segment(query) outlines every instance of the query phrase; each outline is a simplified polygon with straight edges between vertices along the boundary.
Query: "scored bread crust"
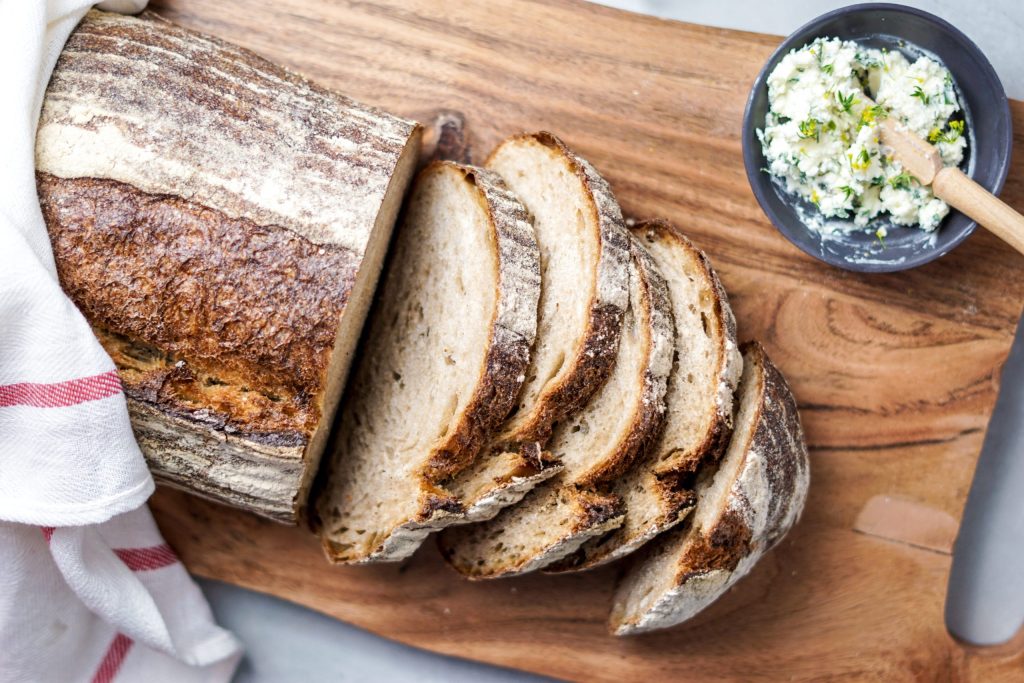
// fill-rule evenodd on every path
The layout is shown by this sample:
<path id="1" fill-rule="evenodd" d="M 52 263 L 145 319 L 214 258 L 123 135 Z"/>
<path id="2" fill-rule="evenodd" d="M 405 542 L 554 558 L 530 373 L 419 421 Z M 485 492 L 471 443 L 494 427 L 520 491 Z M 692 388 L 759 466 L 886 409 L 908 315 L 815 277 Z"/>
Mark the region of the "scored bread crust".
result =
<path id="1" fill-rule="evenodd" d="M 575 464 L 557 477 L 528 493 L 521 503 L 480 524 L 447 530 L 438 537 L 438 544 L 443 556 L 456 571 L 472 579 L 500 578 L 536 570 L 575 552 L 586 542 L 602 536 L 619 526 L 626 512 L 619 497 L 601 491 L 601 485 L 613 480 L 658 432 L 665 412 L 664 398 L 673 357 L 674 335 L 668 287 L 650 256 L 633 243 L 631 275 L 633 279 L 631 306 L 635 308 L 633 318 L 643 339 L 641 373 L 624 388 L 631 394 L 620 398 L 625 402 L 634 401 L 630 417 L 622 426 L 621 434 L 608 435 L 614 441 L 611 447 L 595 455 L 597 461 Z M 622 387 L 606 384 L 601 391 L 612 391 Z M 604 429 L 592 417 L 590 429 Z M 578 417 L 585 417 L 593 403 L 582 410 Z M 570 420 L 558 429 L 572 429 Z M 591 401 L 598 402 L 600 391 Z"/>
<path id="2" fill-rule="evenodd" d="M 610 630 L 617 635 L 628 635 L 675 625 L 692 617 L 726 592 L 735 582 L 747 574 L 760 557 L 778 543 L 798 519 L 806 499 L 809 482 L 809 458 L 797 406 L 789 385 L 756 341 L 743 346 L 745 370 L 740 390 L 742 424 L 737 424 L 733 437 L 744 441 L 730 444 L 724 466 L 729 468 L 702 482 L 701 496 L 691 527 L 673 530 L 651 544 L 625 574 L 616 591 L 609 622 Z"/>
<path id="3" fill-rule="evenodd" d="M 332 562 L 357 563 L 398 561 L 412 554 L 428 534 L 462 518 L 464 509 L 460 501 L 439 483 L 469 465 L 490 433 L 512 408 L 522 383 L 536 333 L 540 280 L 539 254 L 529 215 L 498 175 L 484 169 L 442 161 L 433 163 L 421 172 L 421 180 L 427 173 L 458 172 L 476 188 L 478 202 L 486 214 L 496 252 L 498 271 L 496 306 L 490 325 L 488 346 L 472 398 L 444 439 L 433 444 L 422 469 L 411 474 L 420 478 L 419 508 L 416 514 L 378 530 L 371 547 L 358 550 L 333 538 L 330 528 L 335 501 L 331 494 L 345 484 L 337 479 L 336 453 L 323 473 L 314 527 L 320 535 L 325 552 Z M 358 388 L 361 377 L 357 369 L 352 386 Z M 387 294 L 387 277 L 382 291 Z"/>
<path id="4" fill-rule="evenodd" d="M 711 302 L 711 314 L 706 321 L 715 342 L 714 366 L 710 374 L 716 382 L 712 400 L 701 408 L 707 411 L 702 434 L 690 448 L 682 448 L 673 440 L 677 437 L 665 430 L 640 460 L 618 480 L 612 490 L 626 501 L 626 519 L 622 525 L 605 536 L 591 540 L 563 561 L 548 567 L 549 572 L 580 571 L 608 563 L 632 553 L 651 539 L 681 522 L 692 510 L 695 499 L 692 489 L 697 471 L 706 464 L 716 462 L 724 448 L 732 431 L 733 396 L 742 370 L 742 362 L 736 339 L 736 323 L 723 286 L 706 255 L 666 220 L 657 219 L 639 223 L 629 229 L 640 248 L 665 271 L 684 272 L 702 284 L 697 298 Z M 669 412 L 684 408 L 673 404 L 673 396 L 684 398 L 680 392 L 687 391 L 684 379 L 687 367 L 674 366 L 667 398 Z M 643 245 L 658 240 L 683 253 L 669 260 L 663 257 L 656 259 Z M 628 503 L 643 496 L 658 513 L 637 518 L 645 506 Z M 677 355 L 685 360 L 691 352 L 677 333 Z M 679 300 L 671 302 L 677 312 L 700 302 Z M 694 272 L 683 270 L 683 256 L 696 267 Z"/>
<path id="5" fill-rule="evenodd" d="M 557 382 L 545 388 L 525 415 L 517 413 L 499 427 L 476 466 L 451 482 L 452 489 L 457 492 L 465 510 L 462 523 L 477 522 L 491 518 L 504 508 L 517 502 L 535 486 L 560 472 L 558 461 L 543 450 L 556 421 L 581 409 L 609 375 L 614 365 L 624 313 L 628 304 L 629 250 L 630 239 L 618 204 L 608 184 L 590 163 L 573 152 L 555 135 L 543 131 L 535 133 L 523 133 L 506 139 L 488 157 L 488 166 L 504 146 L 524 142 L 534 142 L 554 151 L 581 182 L 594 226 L 599 250 L 586 325 L 566 370 Z"/>
<path id="6" fill-rule="evenodd" d="M 135 18 L 91 9 L 68 38 L 49 81 L 40 112 L 35 144 L 37 188 L 61 283 L 117 366 L 135 436 L 156 480 L 293 525 L 300 519 L 374 288 L 399 204 L 418 157 L 420 126 L 364 105 L 321 87 L 238 46 L 175 25 L 149 12 Z"/>

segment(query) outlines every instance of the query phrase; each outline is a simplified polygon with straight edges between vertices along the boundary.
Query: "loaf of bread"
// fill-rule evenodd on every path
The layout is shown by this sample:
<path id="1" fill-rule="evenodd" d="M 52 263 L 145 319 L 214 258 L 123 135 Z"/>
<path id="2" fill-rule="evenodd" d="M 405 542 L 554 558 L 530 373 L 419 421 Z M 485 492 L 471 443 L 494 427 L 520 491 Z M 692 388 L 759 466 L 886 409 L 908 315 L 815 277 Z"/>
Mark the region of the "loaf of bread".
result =
<path id="1" fill-rule="evenodd" d="M 430 532 L 461 520 L 464 512 L 461 501 L 444 487 L 447 480 L 471 464 L 485 441 L 512 408 L 522 383 L 536 332 L 540 277 L 539 253 L 527 212 L 495 173 L 450 162 L 434 162 L 420 174 L 407 204 L 353 375 L 344 397 L 331 456 L 323 472 L 323 487 L 316 504 L 319 530 L 325 552 L 332 561 L 350 563 L 397 561 L 410 555 Z"/>
<path id="2" fill-rule="evenodd" d="M 464 504 L 466 522 L 489 519 L 505 506 L 517 502 L 528 490 L 560 471 L 561 465 L 544 449 L 556 421 L 581 409 L 609 376 L 615 362 L 624 313 L 628 305 L 629 241 L 620 209 L 607 183 L 594 168 L 549 132 L 517 135 L 504 141 L 492 152 L 485 165 L 500 175 L 532 214 L 541 257 L 541 291 L 538 315 L 538 330 L 524 384 L 511 415 L 496 431 L 478 462 L 452 481 L 452 489 Z"/>
<path id="3" fill-rule="evenodd" d="M 592 166 L 549 132 L 516 135 L 497 146 L 482 169 L 471 166 L 461 117 L 448 115 L 439 126 L 436 155 L 457 155 L 462 162 L 436 161 L 423 170 L 409 196 L 381 287 L 373 298 L 391 231 L 418 159 L 420 126 L 331 92 L 233 45 L 174 26 L 150 13 L 136 18 L 91 11 L 68 40 L 45 95 L 36 143 L 37 184 L 61 283 L 116 363 L 138 440 L 157 479 L 288 524 L 308 517 L 331 562 L 364 563 L 405 559 L 435 530 L 447 562 L 469 578 L 494 578 L 535 570 L 576 571 L 631 556 L 614 596 L 610 628 L 621 636 L 684 622 L 719 597 L 795 524 L 807 496 L 808 457 L 795 401 L 784 379 L 756 342 L 737 349 L 736 326 L 724 289 L 704 254 L 664 220 L 627 228 L 609 185 Z M 361 332 L 358 358 L 336 421 L 334 415 Z M 316 479 L 315 502 L 308 495 L 328 440 L 330 456 Z"/>
<path id="4" fill-rule="evenodd" d="M 243 49 L 175 26 L 151 14 L 137 18 L 91 11 L 69 38 L 46 91 L 36 143 L 37 184 L 61 282 L 117 365 L 137 438 L 157 479 L 283 522 L 296 522 L 325 442 L 349 363 L 373 293 L 394 220 L 419 151 L 419 125 L 359 104 L 322 88 Z"/>
<path id="5" fill-rule="evenodd" d="M 717 599 L 752 568 L 759 558 L 776 544 L 796 522 L 803 507 L 809 483 L 808 455 L 796 403 L 786 382 L 757 342 L 743 346 L 743 372 L 738 392 L 738 407 L 731 441 L 719 467 L 706 473 L 698 487 L 696 508 L 688 525 L 667 532 L 644 547 L 622 580 L 615 593 L 609 626 L 615 635 L 629 635 L 684 622 Z"/>
<path id="6" fill-rule="evenodd" d="M 621 524 L 626 513 L 621 497 L 608 493 L 607 488 L 631 463 L 642 447 L 659 431 L 665 412 L 664 396 L 673 356 L 673 322 L 667 286 L 650 256 L 637 244 L 631 246 L 630 297 L 614 369 L 605 383 L 582 409 L 558 422 L 548 446 L 564 469 L 556 476 L 531 490 L 518 505 L 505 509 L 489 521 L 448 530 L 439 537 L 440 549 L 450 565 L 463 575 L 474 579 L 503 577 L 532 571 L 565 557 L 590 539 L 598 538 Z"/>
<path id="7" fill-rule="evenodd" d="M 610 533 L 587 542 L 580 550 L 548 571 L 585 570 L 628 555 L 652 538 L 682 521 L 692 508 L 695 498 L 693 491 L 699 471 L 717 462 L 732 431 L 733 396 L 742 370 L 742 359 L 738 350 L 735 321 L 724 288 L 705 255 L 667 221 L 653 220 L 632 226 L 631 233 L 641 248 L 650 253 L 668 282 L 674 325 L 674 357 L 666 398 L 666 419 L 659 438 L 629 471 L 617 479 L 611 491 L 622 500 L 626 511 L 622 525 Z"/>

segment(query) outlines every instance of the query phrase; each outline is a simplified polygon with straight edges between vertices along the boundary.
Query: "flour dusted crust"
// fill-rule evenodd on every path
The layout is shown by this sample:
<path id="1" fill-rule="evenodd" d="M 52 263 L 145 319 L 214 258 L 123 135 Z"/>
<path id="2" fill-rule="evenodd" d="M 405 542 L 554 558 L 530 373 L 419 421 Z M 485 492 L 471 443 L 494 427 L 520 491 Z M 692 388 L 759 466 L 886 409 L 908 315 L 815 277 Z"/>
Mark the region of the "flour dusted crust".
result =
<path id="1" fill-rule="evenodd" d="M 400 230 L 388 272 L 381 289 L 380 304 L 372 314 L 361 362 L 354 373 L 340 417 L 338 444 L 322 476 L 323 484 L 318 497 L 316 527 L 329 560 L 350 564 L 397 561 L 410 556 L 428 534 L 465 518 L 465 507 L 445 486 L 445 481 L 472 463 L 487 437 L 511 410 L 521 385 L 536 332 L 540 277 L 539 255 L 528 213 L 497 175 L 486 170 L 449 162 L 434 162 L 422 172 L 407 211 L 406 224 Z M 437 319 L 426 317 L 410 329 L 395 329 L 392 318 L 404 316 L 409 301 L 424 315 L 420 300 L 434 296 L 427 285 L 412 281 L 402 262 L 415 260 L 425 237 L 413 222 L 427 220 L 414 212 L 414 205 L 427 212 L 436 192 L 448 192 L 454 186 L 440 183 L 444 175 L 465 184 L 486 226 L 486 243 L 495 261 L 495 279 L 489 283 L 465 280 L 474 287 L 493 286 L 494 310 L 491 321 L 457 320 L 459 326 L 481 325 L 486 331 L 486 349 L 474 374 L 472 397 L 453 414 L 443 436 L 425 447 L 426 453 L 410 451 L 408 462 L 395 463 L 388 481 L 376 482 L 351 467 L 355 460 L 373 460 L 392 447 L 380 440 L 387 435 L 373 428 L 364 441 L 350 442 L 349 437 L 369 429 L 357 416 L 367 417 L 361 402 L 373 409 L 374 395 L 392 380 L 392 367 L 380 368 L 370 362 L 383 345 L 395 344 L 398 335 L 429 334 Z M 430 385 L 430 401 L 435 409 L 449 399 L 450 387 Z M 399 482 L 414 493 L 415 501 L 388 502 Z M 453 267 L 438 271 L 441 277 L 463 279 L 471 275 Z M 432 383 L 438 379 L 429 374 L 401 381 Z M 375 504 L 379 513 L 370 520 L 360 508 Z M 401 427 L 386 420 L 377 427 L 395 430 Z M 409 356 L 403 362 L 416 364 L 420 359 Z M 437 260 L 443 255 L 431 253 L 426 257 Z M 487 259 L 486 255 L 475 252 L 473 258 Z M 432 406 L 417 404 L 417 409 L 428 410 Z M 438 340 L 447 348 L 448 338 Z M 443 315 L 455 313 L 446 308 Z"/>
<path id="2" fill-rule="evenodd" d="M 643 244 L 645 240 L 661 240 L 671 243 L 695 256 L 700 265 L 701 277 L 711 291 L 713 314 L 709 322 L 716 326 L 717 360 L 713 374 L 716 388 L 714 406 L 709 409 L 708 426 L 703 440 L 696 447 L 686 450 L 673 449 L 669 443 L 660 444 L 664 450 L 654 471 L 660 475 L 696 472 L 709 459 L 716 459 L 730 439 L 732 429 L 733 399 L 744 365 L 738 348 L 736 322 L 724 287 L 705 253 L 697 247 L 671 223 L 661 218 L 642 222 L 631 228 L 631 233 Z"/>
<path id="3" fill-rule="evenodd" d="M 667 285 L 649 256 L 636 245 L 632 245 L 630 312 L 627 316 L 613 375 L 582 410 L 558 425 L 549 447 L 562 458 L 564 471 L 526 494 L 522 501 L 484 523 L 447 530 L 439 538 L 439 548 L 452 568 L 472 579 L 497 578 L 534 571 L 577 551 L 584 543 L 602 536 L 620 525 L 626 511 L 619 497 L 602 492 L 603 485 L 614 480 L 657 433 L 665 412 L 664 396 L 672 362 L 674 343 L 671 307 Z M 622 420 L 607 411 L 623 412 Z"/>
<path id="4" fill-rule="evenodd" d="M 377 277 L 401 197 L 417 160 L 419 125 L 362 105 L 320 87 L 241 48 L 180 28 L 150 13 L 135 18 L 91 10 L 68 39 L 45 93 L 36 142 L 37 184 L 61 282 L 118 366 L 136 435 L 155 475 L 162 481 L 290 524 L 298 521 Z"/>
<path id="5" fill-rule="evenodd" d="M 630 253 L 646 309 L 648 344 L 646 364 L 643 371 L 641 397 L 634 420 L 634 427 L 613 456 L 598 463 L 578 479 L 581 484 L 595 486 L 614 481 L 620 477 L 651 442 L 657 438 L 665 417 L 665 398 L 668 379 L 672 370 L 675 347 L 672 307 L 667 284 L 656 263 L 637 241 L 630 238 Z"/>
<path id="6" fill-rule="evenodd" d="M 514 418 L 497 437 L 509 443 L 546 442 L 553 423 L 560 418 L 582 408 L 609 373 L 614 365 L 623 316 L 628 304 L 628 288 L 630 244 L 621 210 L 607 182 L 590 163 L 568 148 L 561 139 L 544 131 L 532 134 L 521 134 L 503 142 L 500 147 L 522 139 L 531 139 L 557 152 L 573 170 L 584 186 L 597 230 L 600 247 L 596 280 L 591 296 L 589 321 L 575 356 L 570 362 L 570 371 L 564 375 L 560 383 L 549 387 L 527 415 Z M 489 157 L 488 165 L 498 152 L 497 148 Z"/>
<path id="7" fill-rule="evenodd" d="M 479 202 L 492 224 L 498 259 L 497 308 L 491 326 L 490 341 L 479 386 L 462 422 L 454 429 L 445 443 L 439 445 L 425 476 L 433 484 L 440 484 L 469 466 L 492 431 L 507 415 L 512 408 L 521 385 L 537 330 L 537 306 L 541 283 L 538 249 L 530 218 L 522 204 L 497 174 L 482 168 L 465 166 L 452 162 L 438 162 L 442 165 L 462 170 L 479 191 Z"/>
<path id="8" fill-rule="evenodd" d="M 757 342 L 744 345 L 744 374 L 740 389 L 741 403 L 737 428 L 721 471 L 705 485 L 691 527 L 676 529 L 653 541 L 630 568 L 617 588 L 609 626 L 615 635 L 628 635 L 682 623 L 710 604 L 747 573 L 762 555 L 776 545 L 796 522 L 805 502 L 809 481 L 809 461 L 796 403 L 786 382 Z"/>
<path id="9" fill-rule="evenodd" d="M 585 543 L 576 554 L 548 568 L 552 572 L 585 570 L 627 556 L 654 537 L 681 522 L 692 509 L 695 499 L 692 489 L 699 469 L 716 463 L 732 431 L 733 395 L 741 374 L 742 360 L 737 347 L 735 320 L 722 285 L 705 254 L 665 220 L 643 221 L 630 229 L 638 248 L 670 276 L 669 294 L 674 315 L 676 358 L 666 397 L 668 411 L 662 433 L 640 460 L 614 483 L 613 492 L 625 499 L 627 510 L 623 524 L 608 535 Z M 704 368 L 699 385 L 691 384 L 688 376 L 695 372 L 695 363 Z M 692 338 L 696 333 L 708 347 L 706 357 Z"/>
<path id="10" fill-rule="evenodd" d="M 546 132 L 514 136 L 504 141 L 488 158 L 489 166 L 505 146 L 537 144 L 549 150 L 579 181 L 598 247 L 593 282 L 580 284 L 591 287 L 586 323 L 558 381 L 547 386 L 531 405 L 513 415 L 498 429 L 476 464 L 451 482 L 451 489 L 461 500 L 467 512 L 464 522 L 473 522 L 490 518 L 506 506 L 517 503 L 531 488 L 559 473 L 559 463 L 543 450 L 556 421 L 579 410 L 609 375 L 614 365 L 623 318 L 628 303 L 629 241 L 620 209 L 608 184 L 587 161 L 575 154 L 558 137 Z"/>
<path id="11" fill-rule="evenodd" d="M 244 217 L 258 224 L 284 227 L 318 245 L 338 245 L 361 255 L 398 161 L 418 125 L 329 91 L 238 46 L 176 26 L 149 12 L 135 18 L 92 10 L 68 39 L 47 90 L 37 136 L 36 169 L 61 178 L 90 177 L 121 181 L 149 194 L 179 196 L 233 218 Z"/>

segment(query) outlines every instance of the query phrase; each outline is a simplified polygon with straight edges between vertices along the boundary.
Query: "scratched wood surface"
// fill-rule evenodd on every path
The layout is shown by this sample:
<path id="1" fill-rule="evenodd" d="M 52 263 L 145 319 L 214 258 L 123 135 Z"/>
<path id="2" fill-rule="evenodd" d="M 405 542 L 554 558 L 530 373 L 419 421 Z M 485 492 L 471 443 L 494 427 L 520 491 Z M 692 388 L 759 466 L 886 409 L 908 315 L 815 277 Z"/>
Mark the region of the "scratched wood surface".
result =
<path id="1" fill-rule="evenodd" d="M 628 216 L 671 218 L 711 255 L 731 296 L 742 338 L 759 337 L 795 388 L 812 452 L 812 489 L 803 519 L 794 532 L 727 596 L 690 624 L 646 637 L 618 640 L 606 636 L 604 624 L 617 568 L 574 576 L 535 576 L 482 584 L 465 583 L 443 567 L 430 542 L 406 565 L 370 568 L 330 568 L 309 535 L 173 492 L 161 490 L 152 502 L 162 529 L 193 572 L 284 597 L 396 640 L 442 652 L 571 679 L 602 680 L 817 680 L 829 678 L 904 680 L 1007 680 L 1024 678 L 1024 642 L 1020 639 L 994 651 L 975 652 L 956 643 L 943 630 L 942 607 L 950 559 L 947 545 L 913 537 L 917 528 L 946 529 L 959 519 L 1024 294 L 1023 258 L 981 230 L 947 258 L 911 272 L 871 277 L 831 269 L 796 250 L 772 228 L 754 199 L 744 176 L 738 132 L 747 88 L 779 38 L 662 21 L 577 2 L 315 2 L 311 0 L 163 0 L 152 7 L 174 21 L 236 42 L 359 99 L 429 123 L 440 108 L 464 113 L 478 158 L 505 135 L 528 128 L 554 130 L 592 161 L 611 182 Z M 1016 156 L 1003 198 L 1024 210 L 1024 103 L 1013 102 Z M 885 509 L 899 510 L 913 505 L 915 525 L 886 524 Z M 871 507 L 869 525 L 856 531 L 857 516 L 878 495 L 903 503 Z"/>

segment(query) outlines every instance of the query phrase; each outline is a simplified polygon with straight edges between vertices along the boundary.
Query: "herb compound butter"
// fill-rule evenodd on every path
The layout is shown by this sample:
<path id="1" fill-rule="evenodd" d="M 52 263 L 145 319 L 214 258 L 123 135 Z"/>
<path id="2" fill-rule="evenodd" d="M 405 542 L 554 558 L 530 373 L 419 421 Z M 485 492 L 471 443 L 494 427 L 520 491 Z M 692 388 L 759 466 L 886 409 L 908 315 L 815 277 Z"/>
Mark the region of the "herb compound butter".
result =
<path id="1" fill-rule="evenodd" d="M 893 224 L 919 227 L 927 231 L 935 230 L 948 212 L 948 206 L 903 169 L 879 140 L 878 121 L 888 116 L 937 146 L 945 165 L 960 165 L 966 148 L 965 125 L 950 72 L 943 65 L 924 55 L 911 62 L 900 53 L 864 47 L 853 41 L 821 38 L 785 56 L 768 77 L 769 108 L 764 129 L 758 131 L 770 173 L 783 181 L 787 190 L 814 204 L 825 217 L 851 220 L 856 227 L 867 227 L 874 218 L 887 213 Z M 877 229 L 878 237 L 885 237 L 884 227 Z"/>

